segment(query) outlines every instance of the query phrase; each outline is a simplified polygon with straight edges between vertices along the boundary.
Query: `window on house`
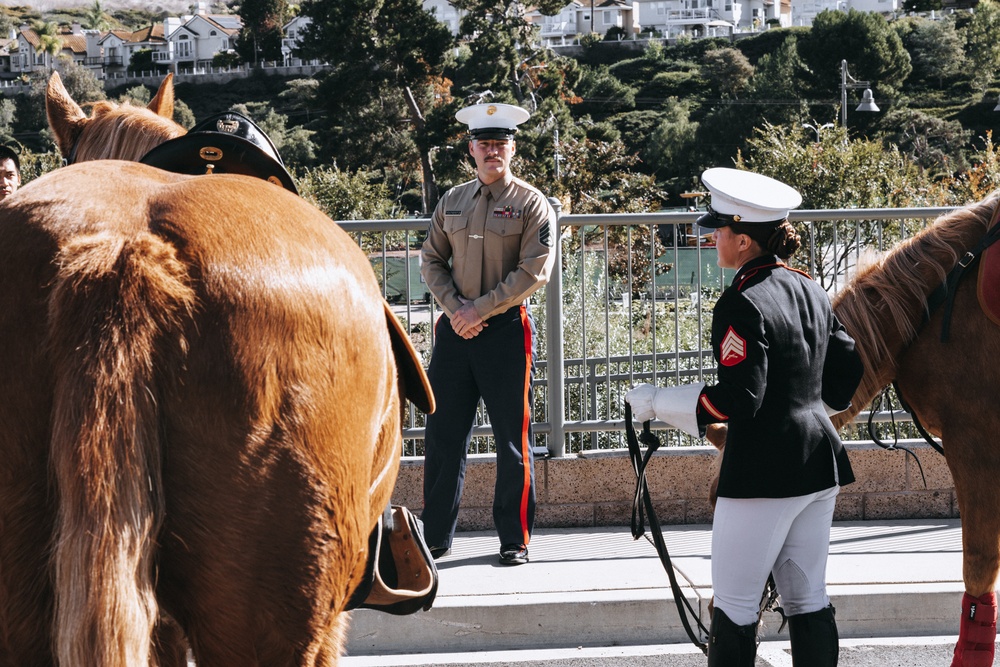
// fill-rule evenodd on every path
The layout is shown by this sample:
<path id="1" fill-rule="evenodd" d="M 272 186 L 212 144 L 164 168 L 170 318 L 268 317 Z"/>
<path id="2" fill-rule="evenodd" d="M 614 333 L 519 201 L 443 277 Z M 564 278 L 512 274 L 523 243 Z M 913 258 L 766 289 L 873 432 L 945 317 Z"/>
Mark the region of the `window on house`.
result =
<path id="1" fill-rule="evenodd" d="M 210 36 L 213 37 L 217 36 L 217 32 L 215 30 L 211 30 L 213 31 L 210 31 Z"/>
<path id="2" fill-rule="evenodd" d="M 604 25 L 611 25 L 615 23 L 613 15 L 614 13 L 610 11 L 604 11 L 602 19 Z"/>

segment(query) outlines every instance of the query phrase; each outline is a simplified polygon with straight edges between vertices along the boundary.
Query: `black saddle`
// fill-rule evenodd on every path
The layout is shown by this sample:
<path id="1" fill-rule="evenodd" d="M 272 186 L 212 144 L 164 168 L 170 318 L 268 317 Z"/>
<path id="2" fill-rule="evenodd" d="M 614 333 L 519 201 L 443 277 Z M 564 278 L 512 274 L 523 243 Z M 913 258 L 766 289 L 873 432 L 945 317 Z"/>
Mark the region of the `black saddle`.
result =
<path id="1" fill-rule="evenodd" d="M 262 130 L 248 118 L 236 112 L 228 111 L 211 117 L 196 125 L 186 134 L 157 146 L 141 158 L 142 163 L 176 173 L 194 175 L 221 173 L 241 174 L 261 178 L 297 194 L 297 189 L 272 142 Z"/>

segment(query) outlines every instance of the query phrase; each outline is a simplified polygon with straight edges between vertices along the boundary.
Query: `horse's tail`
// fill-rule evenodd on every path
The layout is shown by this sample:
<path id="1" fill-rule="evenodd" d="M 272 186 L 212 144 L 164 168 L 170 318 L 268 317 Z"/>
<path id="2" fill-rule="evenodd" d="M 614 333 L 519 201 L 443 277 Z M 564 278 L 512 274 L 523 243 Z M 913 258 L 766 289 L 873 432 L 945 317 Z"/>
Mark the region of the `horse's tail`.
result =
<path id="1" fill-rule="evenodd" d="M 54 384 L 51 457 L 59 507 L 53 555 L 56 602 L 54 636 L 58 665 L 130 667 L 149 665 L 151 636 L 158 613 L 154 591 L 153 544 L 163 516 L 159 406 L 165 368 L 173 367 L 186 348 L 182 330 L 195 301 L 185 268 L 170 245 L 147 231 L 129 236 L 104 232 L 76 239 L 61 250 L 49 306 L 49 345 Z"/>

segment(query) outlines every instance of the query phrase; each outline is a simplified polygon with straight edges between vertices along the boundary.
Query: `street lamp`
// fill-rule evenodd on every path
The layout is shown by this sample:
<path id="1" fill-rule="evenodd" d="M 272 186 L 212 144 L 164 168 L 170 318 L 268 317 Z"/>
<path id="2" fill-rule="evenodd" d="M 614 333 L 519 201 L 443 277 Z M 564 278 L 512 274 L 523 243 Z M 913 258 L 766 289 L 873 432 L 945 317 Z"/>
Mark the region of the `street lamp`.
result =
<path id="1" fill-rule="evenodd" d="M 846 128 L 847 122 L 847 89 L 864 89 L 861 105 L 860 103 L 856 110 L 857 111 L 879 112 L 879 108 L 874 101 L 869 81 L 858 81 L 851 76 L 848 71 L 848 65 L 846 60 L 842 60 L 841 65 L 841 125 Z"/>
<path id="2" fill-rule="evenodd" d="M 560 151 L 560 142 L 559 137 L 558 122 L 555 117 L 554 113 L 550 112 L 549 116 L 540 128 L 542 130 L 551 128 L 553 137 L 553 149 L 554 175 L 557 182 L 560 178 L 560 163 L 564 158 Z"/>
<path id="3" fill-rule="evenodd" d="M 820 139 L 821 131 L 826 129 L 835 127 L 834 123 L 825 123 L 817 127 L 809 123 L 803 123 L 802 126 L 804 128 L 813 130 L 816 134 L 816 143 L 820 143 Z"/>

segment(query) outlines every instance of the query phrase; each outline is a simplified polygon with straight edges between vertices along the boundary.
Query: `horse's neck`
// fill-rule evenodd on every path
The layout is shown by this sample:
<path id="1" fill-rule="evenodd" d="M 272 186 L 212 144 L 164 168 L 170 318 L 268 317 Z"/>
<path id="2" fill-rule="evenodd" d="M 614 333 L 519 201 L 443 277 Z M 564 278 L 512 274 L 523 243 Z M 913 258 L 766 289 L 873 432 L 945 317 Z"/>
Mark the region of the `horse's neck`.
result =
<path id="1" fill-rule="evenodd" d="M 853 281 L 835 300 L 834 310 L 845 327 L 854 338 L 865 368 L 864 377 L 853 399 L 850 410 L 837 416 L 834 422 L 846 423 L 869 404 L 882 389 L 896 378 L 898 360 L 926 326 L 929 297 L 943 282 L 947 274 L 961 256 L 976 244 L 985 231 L 983 224 L 971 221 L 953 228 L 956 233 L 945 235 L 922 234 L 894 250 L 873 270 Z"/>

